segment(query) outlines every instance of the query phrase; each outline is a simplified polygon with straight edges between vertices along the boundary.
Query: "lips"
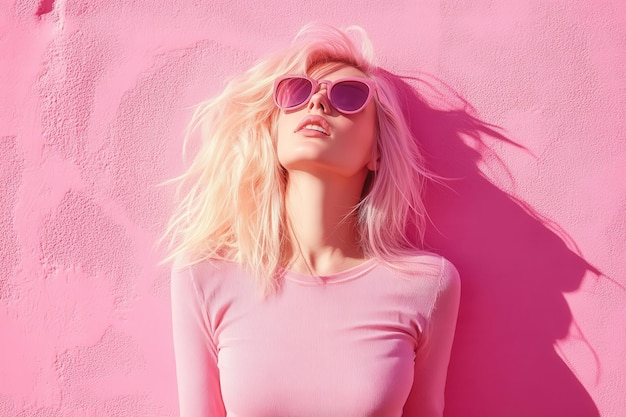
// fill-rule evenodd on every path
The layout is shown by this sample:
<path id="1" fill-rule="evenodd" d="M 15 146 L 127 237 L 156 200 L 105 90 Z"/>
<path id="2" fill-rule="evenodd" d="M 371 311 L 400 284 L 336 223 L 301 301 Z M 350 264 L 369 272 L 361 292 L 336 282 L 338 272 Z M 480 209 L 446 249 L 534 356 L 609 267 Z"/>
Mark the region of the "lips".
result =
<path id="1" fill-rule="evenodd" d="M 324 118 L 319 116 L 311 115 L 303 119 L 297 126 L 294 132 L 299 132 L 303 130 L 307 130 L 319 132 L 324 135 L 329 136 L 331 131 L 330 125 Z"/>

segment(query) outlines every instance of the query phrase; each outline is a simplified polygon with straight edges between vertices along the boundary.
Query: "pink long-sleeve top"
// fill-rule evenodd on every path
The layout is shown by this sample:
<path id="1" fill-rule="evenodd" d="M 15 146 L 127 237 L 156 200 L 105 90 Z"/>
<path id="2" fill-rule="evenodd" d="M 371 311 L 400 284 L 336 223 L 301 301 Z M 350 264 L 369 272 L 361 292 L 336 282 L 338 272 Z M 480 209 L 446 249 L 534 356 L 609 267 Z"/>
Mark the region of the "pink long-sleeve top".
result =
<path id="1" fill-rule="evenodd" d="M 444 405 L 444 388 L 459 304 L 460 284 L 458 273 L 450 262 L 435 254 L 423 253 L 406 260 L 401 271 L 373 259 L 339 273 L 317 277 L 286 271 L 281 293 L 264 301 L 258 297 L 252 277 L 248 271 L 234 263 L 222 261 L 205 261 L 188 267 L 177 261 L 173 267 L 171 283 L 174 343 L 181 417 L 374 417 L 442 417 Z"/>

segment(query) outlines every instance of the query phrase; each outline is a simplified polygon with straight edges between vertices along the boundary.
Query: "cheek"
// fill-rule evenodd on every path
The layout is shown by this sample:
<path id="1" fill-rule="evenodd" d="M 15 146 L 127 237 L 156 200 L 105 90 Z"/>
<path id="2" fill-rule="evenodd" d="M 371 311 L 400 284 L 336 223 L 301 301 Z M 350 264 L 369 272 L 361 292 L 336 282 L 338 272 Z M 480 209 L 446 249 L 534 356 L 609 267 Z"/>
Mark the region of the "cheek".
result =
<path id="1" fill-rule="evenodd" d="M 280 114 L 277 120 L 275 131 L 276 139 L 276 143 L 279 148 L 281 143 L 291 134 L 293 130 L 292 123 L 288 115 Z"/>
<path id="2" fill-rule="evenodd" d="M 295 127 L 299 121 L 291 114 L 281 114 L 278 116 L 274 132 L 275 136 L 275 148 L 279 162 L 282 164 L 286 155 L 289 155 L 290 144 L 293 140 Z"/>
<path id="3" fill-rule="evenodd" d="M 358 137 L 362 145 L 363 150 L 368 156 L 373 151 L 372 147 L 376 146 L 377 128 L 376 124 L 375 113 L 371 114 L 364 115 L 363 119 L 358 121 L 354 126 L 355 137 Z"/>

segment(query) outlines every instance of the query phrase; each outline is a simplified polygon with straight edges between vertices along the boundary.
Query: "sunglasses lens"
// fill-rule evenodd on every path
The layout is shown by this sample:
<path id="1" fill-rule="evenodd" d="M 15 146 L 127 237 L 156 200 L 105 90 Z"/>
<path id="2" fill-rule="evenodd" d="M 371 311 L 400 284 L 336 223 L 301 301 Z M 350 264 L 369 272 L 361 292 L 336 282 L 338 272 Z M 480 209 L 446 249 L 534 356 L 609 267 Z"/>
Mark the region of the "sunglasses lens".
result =
<path id="1" fill-rule="evenodd" d="M 331 102 L 338 110 L 346 112 L 355 112 L 361 109 L 365 104 L 369 96 L 369 86 L 362 82 L 354 80 L 356 81 L 344 81 L 334 85 L 331 94 Z"/>
<path id="2" fill-rule="evenodd" d="M 277 104 L 282 108 L 289 109 L 300 105 L 306 101 L 309 97 L 312 89 L 312 84 L 308 79 L 295 77 L 282 80 L 276 87 L 275 95 Z"/>

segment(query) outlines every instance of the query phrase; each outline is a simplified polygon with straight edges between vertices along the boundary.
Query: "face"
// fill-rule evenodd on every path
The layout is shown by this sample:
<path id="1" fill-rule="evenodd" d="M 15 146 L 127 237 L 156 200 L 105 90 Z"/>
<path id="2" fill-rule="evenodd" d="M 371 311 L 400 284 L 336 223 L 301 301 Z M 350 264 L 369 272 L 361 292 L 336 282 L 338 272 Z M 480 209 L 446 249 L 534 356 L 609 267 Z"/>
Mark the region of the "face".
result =
<path id="1" fill-rule="evenodd" d="M 280 111 L 277 123 L 277 153 L 279 161 L 286 170 L 303 170 L 314 173 L 327 173 L 348 177 L 364 177 L 369 170 L 374 170 L 376 162 L 376 108 L 373 98 L 359 113 L 343 114 L 333 107 L 328 97 L 325 84 L 321 84 L 318 91 L 313 95 L 305 106 L 295 111 Z M 323 80 L 333 81 L 341 78 L 350 77 L 367 78 L 359 69 L 345 65 L 333 65 L 332 72 L 324 71 L 314 71 L 310 76 L 318 81 Z"/>

